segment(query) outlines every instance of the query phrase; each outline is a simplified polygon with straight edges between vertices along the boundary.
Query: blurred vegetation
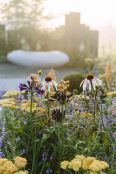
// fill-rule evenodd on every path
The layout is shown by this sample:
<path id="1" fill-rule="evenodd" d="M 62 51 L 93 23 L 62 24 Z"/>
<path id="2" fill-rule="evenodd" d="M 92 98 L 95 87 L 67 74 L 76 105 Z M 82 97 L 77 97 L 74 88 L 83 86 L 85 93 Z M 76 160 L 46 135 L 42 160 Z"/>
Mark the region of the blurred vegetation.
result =
<path id="1" fill-rule="evenodd" d="M 82 81 L 82 79 L 83 81 L 86 76 L 86 75 L 81 73 L 77 73 L 75 74 L 68 75 L 64 77 L 64 80 L 69 81 L 70 84 L 69 91 L 73 92 L 74 89 L 77 89 L 78 94 L 82 92 L 82 88 L 80 88 L 80 84 Z"/>
<path id="2" fill-rule="evenodd" d="M 3 36 L 4 42 L 0 37 L 0 41 L 3 45 L 2 44 L 3 48 L 0 47 L 0 48 L 4 52 L 0 55 L 3 55 L 1 59 L 7 55 L 7 53 L 13 50 L 20 50 L 18 49 L 24 50 L 45 51 L 58 50 L 62 51 L 68 54 L 70 58 L 70 62 L 65 66 L 70 67 L 80 67 L 86 69 L 86 66 L 91 66 L 93 65 L 88 65 L 85 63 L 85 59 L 89 54 L 90 56 L 90 52 L 94 53 L 93 46 L 91 49 L 91 36 L 89 32 L 85 26 L 84 39 L 82 35 L 82 38 L 84 43 L 82 45 L 78 39 L 78 38 L 73 37 L 71 33 L 67 32 L 67 26 L 62 26 L 57 28 L 53 31 L 50 30 L 45 27 L 47 23 L 51 19 L 54 17 L 48 14 L 46 15 L 45 16 L 44 5 L 45 0 L 19 0 L 21 1 L 13 0 L 7 0 L 9 1 L 4 1 L 0 7 L 0 14 L 3 18 L 4 19 L 6 24 L 7 24 L 7 31 L 4 25 L 4 27 L 0 36 Z M 90 45 L 85 42 L 89 37 Z M 88 48 L 84 49 L 81 47 L 86 47 Z M 70 25 L 70 21 L 69 19 L 69 23 Z M 75 27 L 74 25 L 73 28 Z M 87 46 L 82 46 L 85 45 Z"/>

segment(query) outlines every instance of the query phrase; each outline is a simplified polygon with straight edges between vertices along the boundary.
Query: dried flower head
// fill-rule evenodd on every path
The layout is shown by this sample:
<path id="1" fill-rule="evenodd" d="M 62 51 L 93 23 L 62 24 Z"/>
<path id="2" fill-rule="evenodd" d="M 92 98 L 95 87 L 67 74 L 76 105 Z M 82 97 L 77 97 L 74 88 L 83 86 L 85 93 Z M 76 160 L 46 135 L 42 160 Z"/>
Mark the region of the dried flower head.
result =
<path id="1" fill-rule="evenodd" d="M 45 79 L 42 83 L 42 89 L 45 90 L 47 90 L 50 94 L 51 90 L 52 89 L 54 88 L 56 91 L 57 89 L 58 84 L 56 83 L 56 79 L 54 70 L 52 69 L 51 69 Z"/>
<path id="2" fill-rule="evenodd" d="M 47 82 L 51 82 L 52 80 L 52 78 L 48 76 L 45 78 L 46 83 Z"/>
<path id="3" fill-rule="evenodd" d="M 56 81 L 56 77 L 54 69 L 52 69 L 48 72 L 47 77 L 51 78 L 49 77 L 51 77 L 52 80 Z"/>
<path id="4" fill-rule="evenodd" d="M 105 78 L 107 82 L 111 83 L 113 79 L 113 76 L 111 63 L 107 63 L 105 71 Z"/>
<path id="5" fill-rule="evenodd" d="M 38 85 L 38 81 L 39 79 L 38 74 L 30 74 L 29 79 L 28 77 L 30 86 L 37 86 Z"/>
<path id="6" fill-rule="evenodd" d="M 62 92 L 68 90 L 68 89 L 70 85 L 69 81 L 67 81 L 61 80 L 59 84 L 58 85 L 58 90 Z"/>

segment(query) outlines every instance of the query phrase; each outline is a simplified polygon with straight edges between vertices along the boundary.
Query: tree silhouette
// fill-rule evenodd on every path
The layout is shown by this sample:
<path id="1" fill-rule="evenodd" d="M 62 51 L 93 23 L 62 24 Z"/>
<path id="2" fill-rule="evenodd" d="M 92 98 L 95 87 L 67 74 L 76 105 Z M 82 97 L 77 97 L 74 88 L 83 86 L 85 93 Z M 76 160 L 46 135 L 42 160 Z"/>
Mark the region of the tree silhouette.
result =
<path id="1" fill-rule="evenodd" d="M 51 19 L 51 17 L 49 16 L 45 16 L 44 13 L 44 1 L 46 0 L 10 0 L 3 2 L 1 6 L 0 11 L 5 22 L 8 30 L 15 34 L 14 38 L 16 38 L 16 49 L 19 49 L 21 46 L 22 40 L 26 42 L 25 43 L 29 45 L 29 49 L 32 50 L 36 50 L 37 43 L 40 36 L 38 35 L 41 35 L 41 29 L 43 24 L 49 19 Z M 13 38 L 13 33 L 12 36 Z"/>

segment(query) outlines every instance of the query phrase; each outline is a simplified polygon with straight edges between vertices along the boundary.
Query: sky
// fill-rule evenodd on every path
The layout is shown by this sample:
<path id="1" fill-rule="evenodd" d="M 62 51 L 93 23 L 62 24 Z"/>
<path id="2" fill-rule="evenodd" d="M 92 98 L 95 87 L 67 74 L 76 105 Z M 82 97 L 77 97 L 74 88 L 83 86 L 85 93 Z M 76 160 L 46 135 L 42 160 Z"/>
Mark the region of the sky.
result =
<path id="1" fill-rule="evenodd" d="M 111 25 L 116 27 L 116 0 L 45 0 L 45 10 L 46 14 L 48 14 L 50 13 L 56 17 L 56 19 L 50 22 L 48 27 L 54 27 L 60 25 L 64 23 L 64 19 L 63 15 L 70 12 L 74 11 L 75 12 L 80 12 L 81 14 L 81 19 L 82 23 L 84 23 L 88 25 L 92 28 L 95 29 L 99 29 L 110 24 Z M 5 1 L 7 2 L 9 0 L 0 0 L 0 4 Z"/>
<path id="2" fill-rule="evenodd" d="M 54 19 L 51 24 L 52 26 L 63 24 L 64 20 L 63 15 L 72 11 L 81 13 L 81 19 L 82 23 L 88 24 L 91 28 L 95 29 L 99 29 L 110 24 L 110 25 L 115 26 L 116 26 L 116 0 L 47 0 L 45 4 L 46 13 L 49 12 L 56 16 L 57 17 L 55 21 Z"/>

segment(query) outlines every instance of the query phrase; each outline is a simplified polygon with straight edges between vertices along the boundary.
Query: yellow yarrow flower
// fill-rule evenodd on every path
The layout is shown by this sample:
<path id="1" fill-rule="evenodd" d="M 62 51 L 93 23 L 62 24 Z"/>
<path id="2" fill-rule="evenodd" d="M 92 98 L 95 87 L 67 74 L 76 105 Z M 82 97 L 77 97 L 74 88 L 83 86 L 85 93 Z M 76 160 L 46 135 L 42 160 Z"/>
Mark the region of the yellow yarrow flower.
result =
<path id="1" fill-rule="evenodd" d="M 44 114 L 46 111 L 46 109 L 41 107 L 37 107 L 36 110 L 36 114 Z"/>
<path id="2" fill-rule="evenodd" d="M 0 100 L 0 104 L 2 107 L 6 107 L 14 109 L 18 109 L 19 108 L 16 104 L 14 99 L 10 98 L 6 99 L 4 99 Z"/>
<path id="3" fill-rule="evenodd" d="M 79 169 L 82 165 L 81 161 L 82 160 L 75 159 L 71 160 L 71 161 L 68 167 L 69 169 L 73 169 L 74 171 L 78 171 Z"/>
<path id="4" fill-rule="evenodd" d="M 15 100 L 10 98 L 6 98 L 8 99 L 4 99 L 0 100 L 0 105 L 7 103 L 15 104 Z"/>
<path id="5" fill-rule="evenodd" d="M 18 96 L 16 95 L 20 94 L 22 93 L 20 91 L 12 90 L 13 91 L 9 91 L 4 94 L 3 97 L 7 97 Z"/>
<path id="6" fill-rule="evenodd" d="M 0 174 L 13 174 L 16 170 L 17 172 L 17 167 L 11 162 L 13 161 L 9 161 L 9 160 L 5 158 L 1 158 L 0 161 Z"/>
<path id="7" fill-rule="evenodd" d="M 83 162 L 82 168 L 85 170 L 88 170 L 90 165 L 91 165 L 93 160 L 95 160 L 95 158 L 93 157 L 88 157 L 84 159 Z"/>
<path id="8" fill-rule="evenodd" d="M 84 95 L 75 95 L 79 98 L 77 99 L 83 100 L 81 99 L 85 100 L 89 100 L 89 97 Z"/>
<path id="9" fill-rule="evenodd" d="M 116 91 L 111 91 L 113 92 L 109 92 L 108 91 L 107 96 L 111 96 L 116 95 Z"/>
<path id="10" fill-rule="evenodd" d="M 102 169 L 104 169 L 109 168 L 109 167 L 108 163 L 104 161 L 100 161 L 100 162 L 102 165 Z"/>
<path id="11" fill-rule="evenodd" d="M 104 161 L 94 160 L 90 166 L 89 165 L 89 170 L 91 170 L 95 172 L 98 172 L 104 169 L 109 167 L 109 165 Z"/>
<path id="12" fill-rule="evenodd" d="M 91 172 L 88 174 L 98 174 L 98 172 Z"/>
<path id="13" fill-rule="evenodd" d="M 83 117 L 84 117 L 88 118 L 93 116 L 93 114 L 91 113 L 86 112 L 82 112 L 81 115 Z"/>
<path id="14" fill-rule="evenodd" d="M 60 164 L 61 168 L 65 170 L 66 168 L 67 170 L 67 168 L 70 163 L 69 161 L 62 161 Z"/>
<path id="15" fill-rule="evenodd" d="M 61 168 L 64 169 L 68 169 L 66 168 L 74 170 L 75 172 L 79 171 L 80 168 L 89 172 L 91 172 L 88 174 L 98 174 L 99 171 L 99 174 L 105 174 L 105 173 L 101 171 L 109 167 L 108 163 L 107 163 L 104 161 L 97 160 L 95 157 L 86 157 L 82 155 L 76 155 L 74 159 L 69 162 L 70 161 L 65 161 L 61 162 Z"/>
<path id="16" fill-rule="evenodd" d="M 30 109 L 31 105 L 30 100 L 23 100 L 23 101 L 20 108 L 24 111 L 29 112 L 30 112 Z M 33 102 L 32 105 L 32 112 L 35 112 L 37 108 L 36 109 L 37 103 Z"/>
<path id="17" fill-rule="evenodd" d="M 28 171 L 20 171 L 15 173 L 13 174 L 28 174 Z"/>
<path id="18" fill-rule="evenodd" d="M 20 169 L 20 168 L 24 168 L 27 164 L 27 160 L 25 158 L 17 156 L 14 160 L 14 162 L 16 166 L 16 167 Z"/>
<path id="19" fill-rule="evenodd" d="M 77 159 L 84 160 L 85 159 L 84 155 L 76 155 L 75 158 Z"/>

